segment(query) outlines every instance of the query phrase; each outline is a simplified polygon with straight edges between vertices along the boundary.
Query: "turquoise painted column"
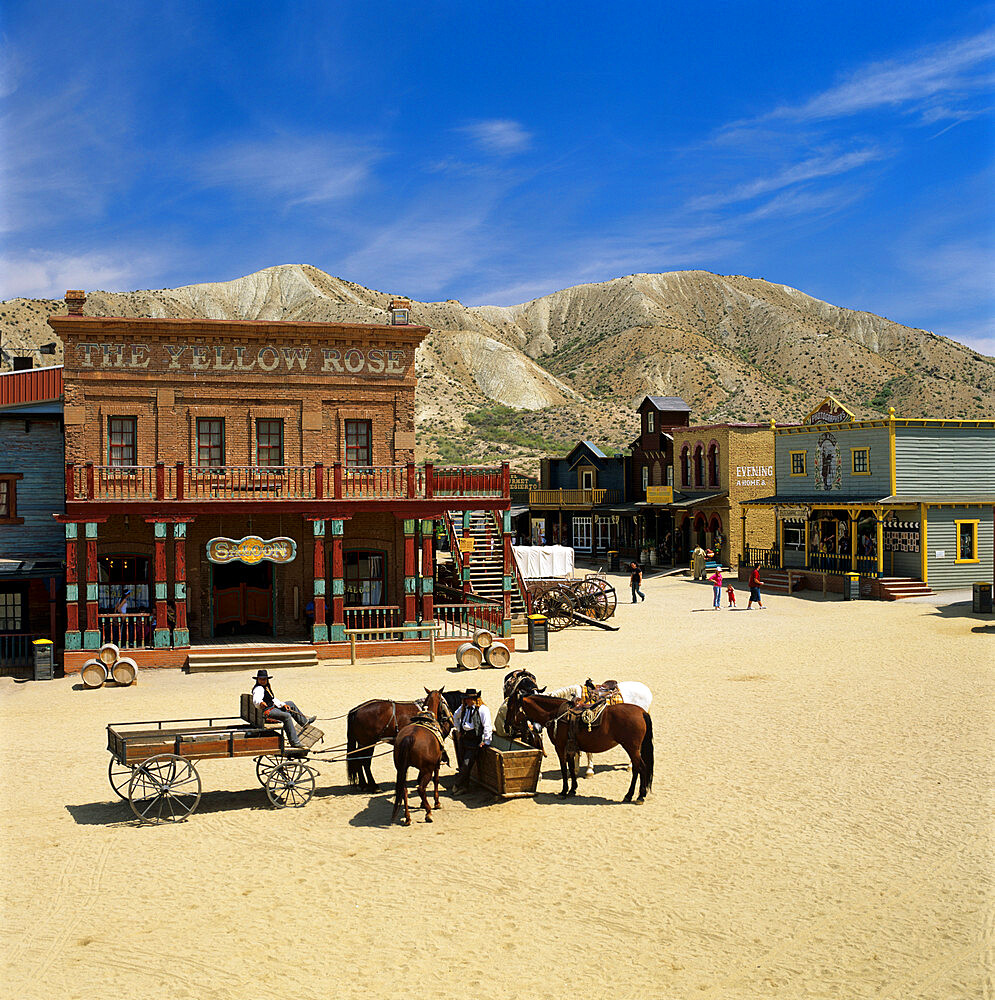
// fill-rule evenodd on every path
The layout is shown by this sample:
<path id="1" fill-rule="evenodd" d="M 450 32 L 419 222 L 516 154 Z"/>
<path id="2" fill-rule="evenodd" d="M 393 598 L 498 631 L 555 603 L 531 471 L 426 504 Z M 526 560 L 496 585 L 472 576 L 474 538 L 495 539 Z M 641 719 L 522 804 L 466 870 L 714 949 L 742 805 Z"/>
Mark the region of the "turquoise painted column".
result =
<path id="1" fill-rule="evenodd" d="M 83 634 L 83 649 L 98 649 L 100 645 L 100 635 L 98 611 L 98 599 L 97 522 L 85 522 L 86 576 L 85 592 L 87 627 Z"/>
<path id="2" fill-rule="evenodd" d="M 174 557 L 174 595 L 175 617 L 173 632 L 173 647 L 188 647 L 190 643 L 188 617 L 185 548 L 187 533 L 187 522 L 173 523 Z"/>
<path id="3" fill-rule="evenodd" d="M 503 562 L 503 604 L 502 637 L 508 637 L 511 633 L 511 619 L 512 597 L 516 584 L 514 570 L 512 544 L 512 528 L 510 511 L 504 511 L 502 519 Z"/>
<path id="4" fill-rule="evenodd" d="M 167 522 L 154 521 L 154 579 L 155 625 L 153 635 L 154 648 L 170 648 L 170 630 L 168 625 L 167 602 L 167 579 L 166 556 Z"/>
<path id="5" fill-rule="evenodd" d="M 325 605 L 326 595 L 326 561 L 324 544 L 326 524 L 325 519 L 314 519 L 313 524 L 314 547 L 313 570 L 313 589 L 314 621 L 312 627 L 312 642 L 317 643 L 327 643 L 329 639 L 329 630 L 326 621 L 326 609 Z"/>
<path id="6" fill-rule="evenodd" d="M 79 625 L 78 550 L 77 546 L 78 526 L 75 522 L 64 524 L 66 544 L 66 591 L 67 629 L 65 633 L 65 650 L 78 650 L 82 648 L 82 636 Z"/>
<path id="7" fill-rule="evenodd" d="M 326 522 L 331 534 L 332 608 L 332 621 L 328 628 L 328 642 L 345 641 L 344 596 L 344 561 L 343 557 L 344 519 L 331 519 Z"/>
<path id="8" fill-rule="evenodd" d="M 404 626 L 417 626 L 417 584 L 415 539 L 416 519 L 403 519 L 404 541 Z M 418 632 L 405 633 L 405 638 L 417 638 Z"/>

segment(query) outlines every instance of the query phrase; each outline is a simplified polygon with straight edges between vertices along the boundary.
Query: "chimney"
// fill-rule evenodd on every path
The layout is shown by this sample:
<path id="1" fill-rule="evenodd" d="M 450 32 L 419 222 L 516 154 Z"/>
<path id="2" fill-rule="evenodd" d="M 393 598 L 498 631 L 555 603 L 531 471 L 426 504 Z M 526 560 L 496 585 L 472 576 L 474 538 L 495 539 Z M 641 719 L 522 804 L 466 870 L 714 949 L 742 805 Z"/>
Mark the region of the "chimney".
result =
<path id="1" fill-rule="evenodd" d="M 33 367 L 33 358 L 29 356 L 22 356 L 20 357 L 14 357 L 12 360 L 13 371 L 20 371 L 31 370 Z"/>
<path id="2" fill-rule="evenodd" d="M 67 305 L 69 315 L 82 315 L 82 310 L 86 300 L 86 293 L 82 290 L 67 290 L 65 294 L 65 301 Z"/>
<path id="3" fill-rule="evenodd" d="M 391 318 L 391 325 L 409 325 L 410 300 L 403 298 L 396 298 L 391 300 L 388 308 Z"/>

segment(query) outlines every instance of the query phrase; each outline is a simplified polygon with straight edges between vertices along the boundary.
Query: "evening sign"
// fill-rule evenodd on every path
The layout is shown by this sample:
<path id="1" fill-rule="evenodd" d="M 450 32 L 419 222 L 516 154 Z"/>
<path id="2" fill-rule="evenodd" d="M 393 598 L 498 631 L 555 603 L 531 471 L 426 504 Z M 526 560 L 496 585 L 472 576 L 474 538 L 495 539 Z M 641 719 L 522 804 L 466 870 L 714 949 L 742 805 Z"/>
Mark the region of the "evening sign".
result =
<path id="1" fill-rule="evenodd" d="M 75 346 L 77 365 L 83 369 L 108 369 L 142 371 L 212 372 L 283 374 L 310 372 L 351 375 L 377 375 L 389 378 L 402 378 L 409 363 L 407 353 L 401 349 L 380 347 L 314 348 L 306 346 L 281 347 L 270 344 L 260 346 L 226 345 L 212 346 L 179 342 L 158 344 L 153 347 L 141 344 L 81 342 Z"/>

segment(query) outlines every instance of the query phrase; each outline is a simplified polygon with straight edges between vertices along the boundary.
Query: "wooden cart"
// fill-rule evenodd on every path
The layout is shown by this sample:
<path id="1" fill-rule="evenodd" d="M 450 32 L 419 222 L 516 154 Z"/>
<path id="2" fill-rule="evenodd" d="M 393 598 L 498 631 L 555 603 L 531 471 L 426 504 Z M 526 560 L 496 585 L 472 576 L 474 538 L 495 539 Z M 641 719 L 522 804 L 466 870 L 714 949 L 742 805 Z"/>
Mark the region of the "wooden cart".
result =
<path id="1" fill-rule="evenodd" d="M 274 808 L 302 807 L 314 793 L 316 772 L 302 756 L 288 756 L 283 729 L 262 721 L 247 695 L 243 695 L 241 717 L 159 720 L 108 724 L 107 729 L 107 748 L 111 755 L 107 773 L 113 790 L 128 803 L 141 823 L 184 820 L 195 811 L 201 799 L 201 781 L 195 762 L 218 758 L 253 757 L 257 778 Z M 302 747 L 311 748 L 324 734 L 310 725 L 299 732 Z"/>
<path id="2" fill-rule="evenodd" d="M 541 751 L 513 739 L 495 735 L 490 746 L 482 748 L 470 776 L 478 783 L 501 798 L 512 798 L 532 796 L 536 790 L 540 774 L 542 755 Z"/>

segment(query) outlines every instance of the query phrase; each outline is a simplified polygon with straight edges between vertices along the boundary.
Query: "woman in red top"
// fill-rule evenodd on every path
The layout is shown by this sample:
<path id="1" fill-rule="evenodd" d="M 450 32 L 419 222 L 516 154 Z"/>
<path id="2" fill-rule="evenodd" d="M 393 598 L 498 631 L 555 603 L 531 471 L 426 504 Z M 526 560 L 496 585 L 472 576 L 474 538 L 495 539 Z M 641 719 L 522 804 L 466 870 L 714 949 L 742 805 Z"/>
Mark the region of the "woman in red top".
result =
<path id="1" fill-rule="evenodd" d="M 763 610 L 763 606 L 759 590 L 761 583 L 759 571 L 759 567 L 755 567 L 752 572 L 749 579 L 750 596 L 747 609 L 751 611 L 754 601 L 758 603 L 759 608 Z"/>

